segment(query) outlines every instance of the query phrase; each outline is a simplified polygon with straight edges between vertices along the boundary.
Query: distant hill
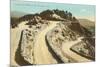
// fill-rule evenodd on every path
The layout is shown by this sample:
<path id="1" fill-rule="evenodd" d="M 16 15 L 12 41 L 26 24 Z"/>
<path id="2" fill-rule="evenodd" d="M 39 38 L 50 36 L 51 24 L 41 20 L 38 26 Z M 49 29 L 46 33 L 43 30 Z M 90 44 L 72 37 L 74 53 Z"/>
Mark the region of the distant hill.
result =
<path id="1" fill-rule="evenodd" d="M 80 24 L 84 27 L 90 31 L 95 34 L 95 22 L 93 21 L 91 21 L 87 19 L 78 19 Z"/>
<path id="2" fill-rule="evenodd" d="M 94 27 L 95 27 L 95 22 L 91 21 L 87 19 L 78 19 L 80 24 L 85 27 L 87 28 Z"/>
<path id="3" fill-rule="evenodd" d="M 91 21 L 87 19 L 78 19 L 81 25 L 86 26 L 84 27 L 89 26 L 95 26 L 95 22 L 93 21 Z"/>
<path id="4" fill-rule="evenodd" d="M 21 17 L 27 14 L 27 13 L 15 11 L 11 11 L 11 17 Z"/>

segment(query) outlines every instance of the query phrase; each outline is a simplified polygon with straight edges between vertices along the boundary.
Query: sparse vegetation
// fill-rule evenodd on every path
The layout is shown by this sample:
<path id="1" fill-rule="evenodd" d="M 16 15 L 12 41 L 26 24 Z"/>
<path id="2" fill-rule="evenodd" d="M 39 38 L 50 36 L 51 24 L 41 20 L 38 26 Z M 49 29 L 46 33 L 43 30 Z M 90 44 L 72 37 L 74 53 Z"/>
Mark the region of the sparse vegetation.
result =
<path id="1" fill-rule="evenodd" d="M 18 23 L 18 18 L 14 17 L 11 17 L 11 28 L 12 28 L 18 27 L 19 21 Z"/>

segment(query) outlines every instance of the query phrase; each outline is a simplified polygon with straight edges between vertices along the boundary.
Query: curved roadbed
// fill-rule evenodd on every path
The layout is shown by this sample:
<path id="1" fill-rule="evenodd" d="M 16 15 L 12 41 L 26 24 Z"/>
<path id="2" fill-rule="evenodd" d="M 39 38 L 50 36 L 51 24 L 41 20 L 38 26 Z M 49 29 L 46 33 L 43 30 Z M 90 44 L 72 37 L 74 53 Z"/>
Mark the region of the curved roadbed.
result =
<path id="1" fill-rule="evenodd" d="M 58 60 L 61 62 L 65 63 L 69 62 L 69 59 L 64 56 L 63 55 L 61 50 L 60 49 L 53 46 L 52 42 L 50 42 L 49 37 L 50 31 L 46 34 L 45 38 L 47 43 L 47 47 L 48 46 L 50 50 L 49 50 L 52 54 L 53 52 L 53 54 L 56 58 Z"/>
<path id="2" fill-rule="evenodd" d="M 46 34 L 45 39 L 46 43 L 49 51 L 52 55 L 57 61 L 59 63 L 63 63 L 65 62 L 61 59 L 60 55 L 57 54 L 53 49 L 50 44 L 48 40 L 48 36 Z"/>
<path id="3" fill-rule="evenodd" d="M 58 58 L 64 62 L 65 63 L 72 62 L 70 63 L 77 62 L 85 62 L 92 61 L 88 59 L 82 56 L 81 56 L 70 50 L 71 45 L 75 45 L 74 44 L 81 41 L 81 37 L 79 38 L 77 39 L 79 40 L 74 41 L 70 41 L 64 44 L 63 45 L 61 48 L 59 48 L 53 45 L 50 39 L 50 35 L 53 33 L 51 33 L 52 31 L 53 30 L 49 31 L 46 35 L 45 38 L 47 42 L 47 44 L 50 49 L 56 56 Z M 70 44 L 70 45 L 69 46 L 69 44 Z"/>

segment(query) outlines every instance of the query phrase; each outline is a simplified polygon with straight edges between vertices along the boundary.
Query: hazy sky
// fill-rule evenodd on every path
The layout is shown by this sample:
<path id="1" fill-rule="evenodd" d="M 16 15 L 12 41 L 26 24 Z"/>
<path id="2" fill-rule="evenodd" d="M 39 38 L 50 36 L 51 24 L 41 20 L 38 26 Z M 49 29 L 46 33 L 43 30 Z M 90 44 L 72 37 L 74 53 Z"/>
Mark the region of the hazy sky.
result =
<path id="1" fill-rule="evenodd" d="M 55 3 L 41 2 L 26 1 L 11 1 L 11 11 L 15 11 L 27 13 L 38 13 L 44 10 L 50 9 L 53 10 L 51 9 L 56 9 L 65 10 L 66 12 L 66 10 L 71 12 L 75 17 L 80 18 L 85 18 L 91 20 L 93 20 L 94 22 L 95 18 L 95 5 L 86 5 L 72 4 L 59 3 Z"/>

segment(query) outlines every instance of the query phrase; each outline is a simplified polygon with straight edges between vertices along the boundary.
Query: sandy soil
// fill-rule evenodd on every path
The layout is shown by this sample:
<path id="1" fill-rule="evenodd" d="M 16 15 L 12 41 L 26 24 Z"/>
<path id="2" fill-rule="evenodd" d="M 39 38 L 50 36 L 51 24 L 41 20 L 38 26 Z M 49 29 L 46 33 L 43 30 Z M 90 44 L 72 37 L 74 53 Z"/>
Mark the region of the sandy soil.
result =
<path id="1" fill-rule="evenodd" d="M 52 21 L 52 22 L 47 28 L 42 31 L 37 35 L 38 37 L 37 36 L 36 42 L 34 46 L 34 52 L 35 60 L 35 64 L 48 64 L 57 63 L 57 62 L 50 53 L 47 46 L 45 41 L 45 37 L 46 33 L 52 29 L 56 26 L 57 22 Z"/>

